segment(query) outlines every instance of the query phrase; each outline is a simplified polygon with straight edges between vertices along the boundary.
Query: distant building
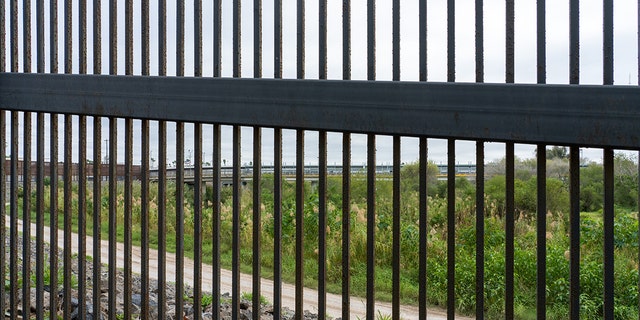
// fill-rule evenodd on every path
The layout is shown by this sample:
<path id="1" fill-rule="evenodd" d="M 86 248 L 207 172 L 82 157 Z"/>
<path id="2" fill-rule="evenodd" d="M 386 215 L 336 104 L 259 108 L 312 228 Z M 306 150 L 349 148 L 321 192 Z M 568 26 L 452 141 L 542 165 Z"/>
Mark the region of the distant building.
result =
<path id="1" fill-rule="evenodd" d="M 109 176 L 109 164 L 99 164 L 99 175 L 102 180 L 107 180 Z M 117 180 L 124 180 L 125 176 L 125 164 L 116 164 L 116 174 Z M 23 180 L 24 166 L 23 160 L 19 159 L 17 162 L 17 173 L 19 182 Z M 139 180 L 141 175 L 141 165 L 133 165 L 131 173 L 134 180 Z M 72 180 L 77 181 L 79 173 L 79 164 L 74 162 L 71 166 L 71 172 Z M 94 178 L 93 171 L 94 167 L 93 163 L 86 163 L 86 171 L 87 180 L 92 181 Z M 64 162 L 58 162 L 57 167 L 57 172 L 59 180 L 64 179 Z M 30 166 L 31 174 L 31 180 L 34 181 L 37 174 L 37 161 L 32 161 Z M 4 162 L 5 175 L 9 176 L 11 173 L 11 159 L 7 158 Z M 44 176 L 50 176 L 52 167 L 50 162 L 44 162 Z"/>

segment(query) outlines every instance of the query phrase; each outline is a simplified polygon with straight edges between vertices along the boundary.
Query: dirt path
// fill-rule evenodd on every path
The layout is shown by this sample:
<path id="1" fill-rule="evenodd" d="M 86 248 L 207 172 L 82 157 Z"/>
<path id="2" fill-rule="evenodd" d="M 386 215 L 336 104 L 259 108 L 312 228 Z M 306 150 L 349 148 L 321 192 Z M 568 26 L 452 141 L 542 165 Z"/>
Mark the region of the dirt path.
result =
<path id="1" fill-rule="evenodd" d="M 327 314 L 335 318 L 341 316 L 341 295 L 327 293 Z M 295 302 L 295 286 L 287 283 L 282 283 L 282 304 L 294 310 Z M 351 297 L 351 316 L 355 319 L 364 319 L 366 310 L 366 301 L 358 297 Z M 304 288 L 304 309 L 316 313 L 318 292 L 314 289 Z M 212 290 L 213 266 L 202 264 L 202 287 L 204 292 Z M 175 253 L 166 253 L 166 281 L 175 281 Z M 193 286 L 194 260 L 185 257 L 185 265 L 183 274 L 185 283 Z M 132 249 L 133 273 L 141 273 L 142 249 L 135 246 Z M 149 269 L 150 277 L 157 279 L 158 269 L 157 250 L 150 249 Z M 262 278 L 261 283 L 262 295 L 272 302 L 274 284 L 272 280 Z M 221 274 L 221 292 L 231 292 L 231 271 L 222 269 Z M 414 306 L 401 306 L 401 315 L 402 319 L 418 319 L 418 308 Z M 252 276 L 247 274 L 241 274 L 240 292 L 252 292 Z M 384 302 L 376 302 L 376 311 L 384 315 L 390 315 L 392 311 L 391 304 Z M 101 240 L 101 262 L 105 264 L 108 260 L 108 251 L 109 245 L 108 241 Z M 434 310 L 430 309 L 428 319 L 438 320 L 446 318 L 446 313 L 442 310 Z M 93 238 L 87 235 L 86 240 L 86 255 L 93 256 Z M 72 233 L 72 252 L 78 253 L 78 234 Z M 63 248 L 64 234 L 63 230 L 58 230 L 58 247 Z M 124 268 L 124 258 L 123 254 L 117 254 L 117 268 Z M 123 243 L 117 243 L 117 252 L 125 252 Z M 49 239 L 50 229 L 44 226 L 44 238 Z M 31 228 L 31 235 L 35 238 L 36 226 L 32 223 Z M 9 217 L 6 215 L 5 224 L 9 226 Z M 22 230 L 22 221 L 20 220 L 18 229 Z M 460 319 L 471 319 L 466 317 L 456 317 Z"/>

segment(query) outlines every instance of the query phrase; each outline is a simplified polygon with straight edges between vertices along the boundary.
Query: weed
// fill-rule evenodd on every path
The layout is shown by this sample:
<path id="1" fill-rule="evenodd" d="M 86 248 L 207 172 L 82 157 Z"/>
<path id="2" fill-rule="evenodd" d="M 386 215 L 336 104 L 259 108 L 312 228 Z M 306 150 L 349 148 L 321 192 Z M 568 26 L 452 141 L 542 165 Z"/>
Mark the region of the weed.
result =
<path id="1" fill-rule="evenodd" d="M 205 308 L 212 304 L 213 300 L 213 294 L 203 293 L 201 299 L 201 305 L 204 309 Z"/>
<path id="2" fill-rule="evenodd" d="M 252 293 L 248 292 L 244 292 L 242 293 L 241 294 L 241 299 L 249 301 L 253 301 L 253 297 Z M 268 302 L 267 298 L 261 295 L 259 300 L 261 305 L 267 305 L 268 303 Z"/>

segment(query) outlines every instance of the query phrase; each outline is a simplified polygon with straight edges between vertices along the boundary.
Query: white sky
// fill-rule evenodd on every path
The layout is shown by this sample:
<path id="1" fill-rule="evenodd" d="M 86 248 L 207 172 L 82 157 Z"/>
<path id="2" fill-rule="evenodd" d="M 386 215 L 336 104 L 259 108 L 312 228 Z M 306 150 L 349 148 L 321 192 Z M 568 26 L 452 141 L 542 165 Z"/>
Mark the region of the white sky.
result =
<path id="1" fill-rule="evenodd" d="M 619 85 L 638 85 L 637 45 L 638 41 L 637 1 L 617 0 L 614 5 L 614 80 Z M 580 9 L 580 81 L 584 84 L 602 84 L 602 1 L 583 0 Z M 568 0 L 547 1 L 547 83 L 568 84 L 569 37 Z M 515 2 L 515 79 L 517 83 L 534 83 L 536 79 L 536 0 L 523 0 Z M 505 0 L 484 0 L 484 32 L 485 82 L 504 82 L 505 66 Z M 456 8 L 456 81 L 471 82 L 475 80 L 474 0 L 457 0 Z M 446 81 L 446 0 L 428 1 L 428 67 L 429 81 Z M 401 1 L 401 80 L 415 82 L 418 78 L 418 1 Z M 377 1 L 376 14 L 376 70 L 378 80 L 391 80 L 392 62 L 391 0 Z M 342 0 L 328 0 L 328 79 L 342 78 Z M 366 79 L 366 0 L 353 1 L 352 6 L 352 79 Z M 296 72 L 296 0 L 283 0 L 283 78 L 295 78 Z M 306 78 L 318 79 L 318 0 L 306 1 Z M 253 78 L 253 0 L 242 0 L 242 76 Z M 264 77 L 273 77 L 273 0 L 263 0 L 263 23 L 262 36 Z M 203 4 L 203 76 L 213 76 L 213 2 L 205 0 Z M 230 78 L 232 70 L 231 0 L 223 0 L 222 75 Z M 175 0 L 167 0 L 167 74 L 175 76 L 176 30 Z M 193 1 L 186 0 L 185 75 L 193 75 Z M 108 1 L 102 1 L 102 73 L 109 71 Z M 158 55 L 157 46 L 157 1 L 151 1 L 151 75 L 157 74 Z M 134 74 L 140 74 L 140 0 L 134 0 Z M 118 0 L 118 53 L 118 72 L 124 75 L 124 0 Z M 456 156 L 459 163 L 475 162 L 475 142 L 457 141 Z M 353 163 L 360 164 L 366 162 L 366 135 L 352 135 Z M 305 163 L 318 163 L 317 132 L 307 132 L 305 140 Z M 329 133 L 328 162 L 341 164 L 342 135 Z M 446 163 L 446 141 L 429 139 L 429 158 L 437 163 Z M 391 163 L 391 137 L 379 136 L 377 140 L 377 162 Z M 284 162 L 292 164 L 295 160 L 295 133 L 286 130 L 283 136 Z M 418 139 L 402 138 L 402 162 L 417 161 Z M 252 159 L 252 128 L 242 128 L 242 162 L 249 163 Z M 273 130 L 263 129 L 263 164 L 273 163 Z M 59 69 L 64 71 L 64 5 L 59 1 Z M 490 161 L 504 156 L 504 144 L 489 142 L 486 146 L 486 160 Z M 74 0 L 74 72 L 78 71 L 78 3 Z M 92 1 L 87 1 L 89 31 L 87 36 L 89 72 L 92 65 Z M 205 126 L 203 140 L 205 161 L 210 161 L 212 154 L 212 126 Z M 231 130 L 223 127 L 223 159 L 231 160 Z M 32 70 L 36 71 L 35 0 L 32 1 Z M 194 149 L 192 124 L 185 126 L 185 157 Z M 134 122 L 134 163 L 140 162 L 139 121 Z M 517 145 L 516 154 L 521 158 L 533 157 L 534 146 Z M 583 155 L 595 161 L 601 161 L 601 150 L 585 148 Z M 74 121 L 74 158 L 77 158 L 77 121 Z M 168 144 L 169 163 L 175 159 L 175 145 Z M 108 125 L 105 119 L 103 123 L 103 157 L 105 152 L 104 139 L 108 137 Z M 124 143 L 118 143 L 118 160 L 124 161 Z M 157 137 L 152 137 L 152 157 L 157 158 Z M 168 124 L 169 142 L 175 138 L 175 126 Z M 119 142 L 124 138 L 124 121 L 119 121 Z M 91 122 L 89 118 L 88 149 L 92 149 Z M 9 24 L 6 20 L 6 41 L 10 43 Z M 5 2 L 6 16 L 9 17 L 9 4 Z M 47 36 L 49 21 L 47 15 L 45 23 Z M 158 131 L 153 121 L 152 133 Z M 22 44 L 22 32 L 17 42 Z M 35 136 L 32 145 L 35 156 Z M 46 2 L 44 12 L 50 11 Z"/>

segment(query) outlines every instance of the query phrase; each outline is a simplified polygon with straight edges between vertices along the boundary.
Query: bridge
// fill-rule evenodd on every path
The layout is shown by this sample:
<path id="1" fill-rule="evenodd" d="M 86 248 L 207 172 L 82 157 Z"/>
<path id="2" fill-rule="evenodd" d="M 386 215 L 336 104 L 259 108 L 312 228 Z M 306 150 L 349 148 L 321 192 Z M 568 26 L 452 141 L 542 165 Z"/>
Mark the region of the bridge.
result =
<path id="1" fill-rule="evenodd" d="M 456 176 L 466 178 L 470 180 L 475 180 L 476 168 L 476 164 L 457 164 L 455 167 Z M 304 165 L 304 175 L 305 181 L 317 181 L 320 173 L 319 165 Z M 228 186 L 232 185 L 233 177 L 233 167 L 229 166 L 225 166 L 220 168 L 220 179 L 223 186 Z M 296 165 L 284 165 L 281 167 L 283 179 L 287 181 L 295 181 L 296 177 L 297 169 Z M 393 173 L 393 165 L 377 165 L 375 170 L 376 176 L 382 179 L 389 179 Z M 253 180 L 254 167 L 250 165 L 241 166 L 241 180 L 244 184 L 249 181 Z M 202 178 L 205 183 L 214 181 L 214 170 L 212 166 L 202 167 Z M 185 183 L 193 184 L 195 176 L 195 167 L 191 167 L 185 166 L 183 175 Z M 343 172 L 343 166 L 339 165 L 327 165 L 326 175 L 342 176 Z M 367 165 L 351 165 L 350 169 L 351 175 L 363 174 L 367 173 Z M 447 179 L 448 165 L 438 164 L 438 170 L 437 179 L 443 181 Z M 175 180 L 177 168 L 166 168 L 166 180 Z M 153 182 L 157 182 L 159 177 L 159 170 L 155 168 L 150 170 L 149 175 L 149 181 Z M 261 166 L 261 174 L 274 174 L 276 168 L 272 165 Z"/>

